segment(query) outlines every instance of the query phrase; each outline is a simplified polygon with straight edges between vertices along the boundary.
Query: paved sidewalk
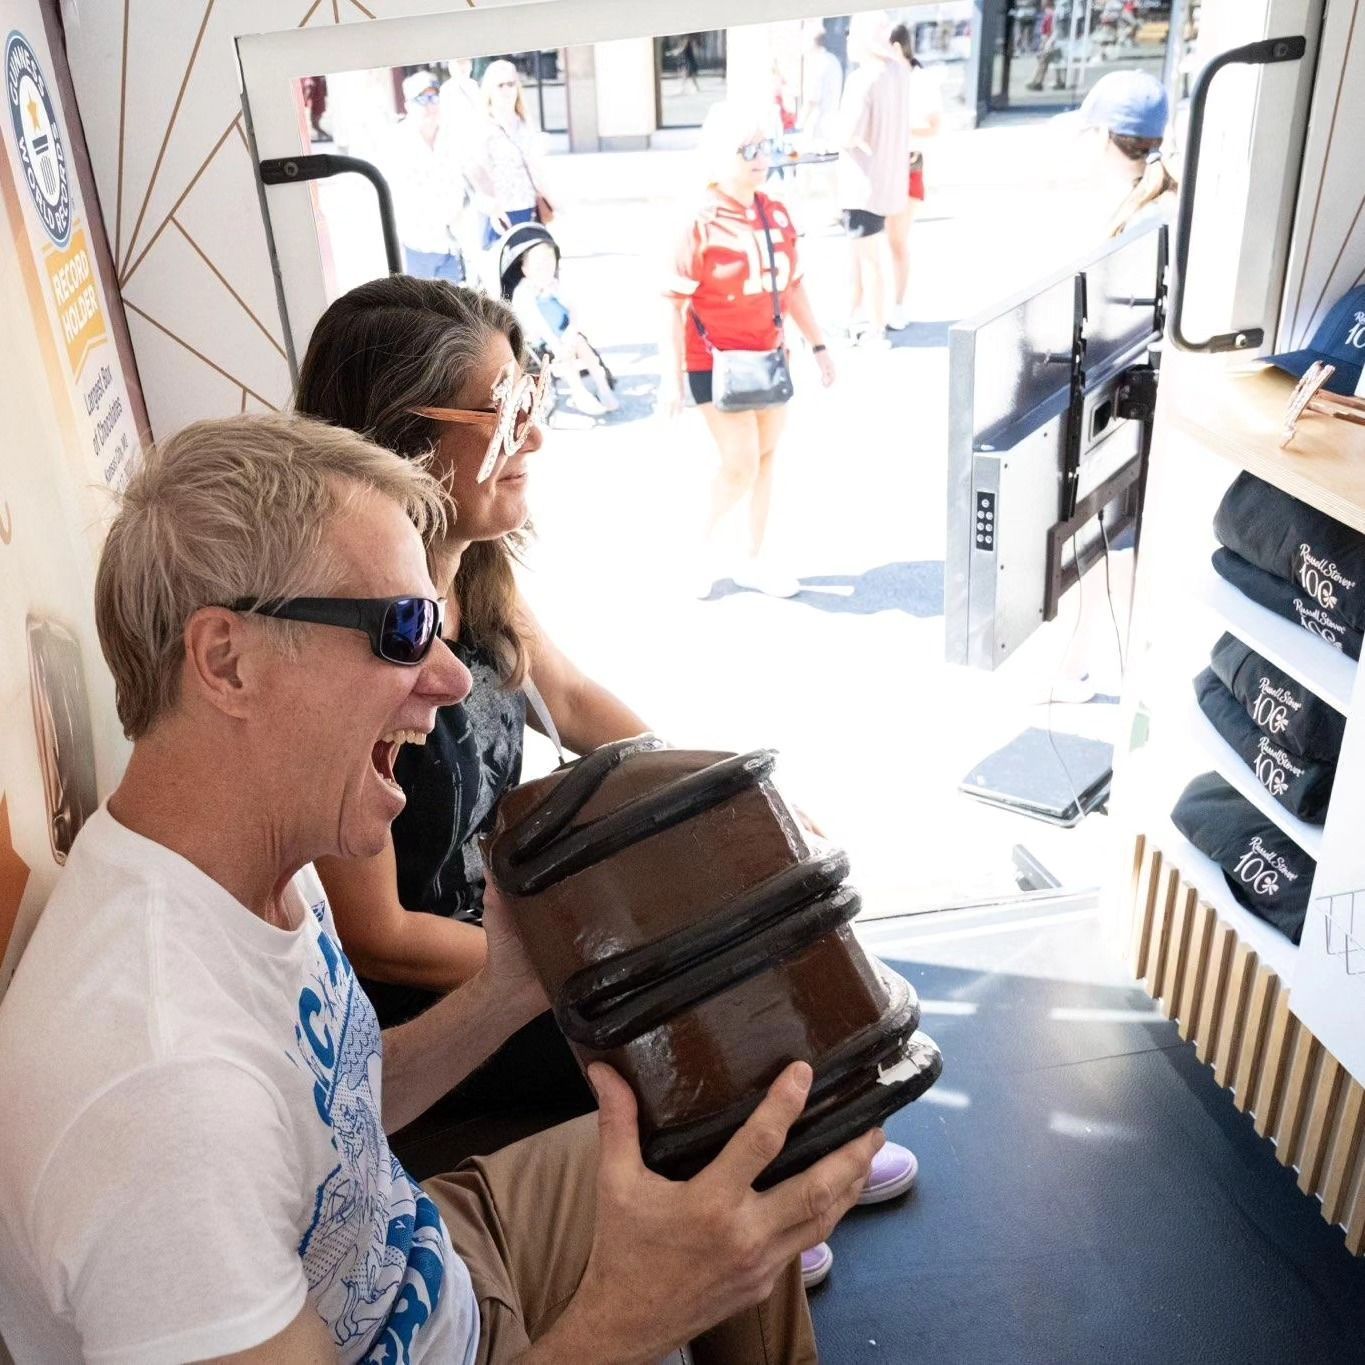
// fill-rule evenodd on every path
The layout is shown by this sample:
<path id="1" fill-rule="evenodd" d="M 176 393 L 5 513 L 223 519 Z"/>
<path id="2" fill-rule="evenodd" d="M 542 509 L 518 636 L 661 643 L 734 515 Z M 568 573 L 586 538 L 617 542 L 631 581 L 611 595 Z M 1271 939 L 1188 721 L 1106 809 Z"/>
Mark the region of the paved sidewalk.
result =
<path id="1" fill-rule="evenodd" d="M 1070 886 L 1096 884 L 1111 853 L 1102 816 L 1069 833 L 988 809 L 956 793 L 957 783 L 975 762 L 1031 724 L 1045 725 L 1048 684 L 1071 629 L 1068 613 L 994 676 L 943 664 L 947 330 L 949 323 L 1026 284 L 1084 238 L 1080 197 L 1045 182 L 1047 125 L 1017 126 L 943 138 L 930 164 L 931 197 L 914 235 L 914 324 L 880 355 L 832 343 L 840 373 L 835 389 L 820 391 L 811 362 L 799 351 L 770 538 L 773 554 L 800 576 L 805 590 L 792 601 L 772 600 L 725 584 L 706 602 L 687 596 L 691 552 L 713 456 L 700 416 L 691 410 L 671 425 L 653 416 L 661 306 L 656 293 L 669 225 L 693 165 L 687 152 L 660 152 L 556 158 L 564 203 L 554 228 L 565 250 L 563 274 L 589 334 L 618 375 L 626 407 L 614 419 L 594 424 L 564 408 L 555 414 L 532 494 L 538 536 L 524 586 L 548 630 L 588 671 L 606 681 L 674 742 L 738 750 L 771 745 L 781 751 L 779 779 L 851 857 L 869 914 L 885 914 L 1013 891 L 1010 849 L 1020 842 Z M 845 243 L 837 233 L 814 225 L 804 241 L 807 276 L 822 317 L 839 317 Z M 1115 706 L 1053 707 L 1055 728 L 1102 734 L 1117 715 Z"/>

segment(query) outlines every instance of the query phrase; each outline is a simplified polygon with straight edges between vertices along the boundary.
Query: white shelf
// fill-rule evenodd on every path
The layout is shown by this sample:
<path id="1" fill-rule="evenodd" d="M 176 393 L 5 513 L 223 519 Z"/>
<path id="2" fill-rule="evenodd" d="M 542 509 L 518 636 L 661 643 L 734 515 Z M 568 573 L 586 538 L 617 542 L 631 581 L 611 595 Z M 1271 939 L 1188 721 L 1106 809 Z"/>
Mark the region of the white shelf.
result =
<path id="1" fill-rule="evenodd" d="M 1186 773 L 1183 784 L 1202 771 L 1211 769 L 1217 772 L 1297 845 L 1317 861 L 1321 859 L 1323 830 L 1298 818 L 1276 800 L 1257 779 L 1242 757 L 1218 732 L 1199 707 L 1191 681 L 1185 683 L 1183 697 L 1177 696 L 1174 688 L 1164 697 L 1160 710 L 1153 713 L 1150 747 L 1161 751 L 1165 762 Z"/>
<path id="2" fill-rule="evenodd" d="M 1151 837 L 1165 859 L 1179 868 L 1185 881 L 1196 888 L 1199 894 L 1257 955 L 1259 962 L 1271 968 L 1285 985 L 1292 986 L 1298 948 L 1285 936 L 1242 906 L 1232 894 L 1218 865 L 1192 845 L 1167 817 L 1157 825 Z"/>
<path id="3" fill-rule="evenodd" d="M 1136 791 L 1138 806 L 1148 813 L 1143 826 L 1164 854 L 1180 867 L 1183 876 L 1286 982 L 1298 949 L 1285 936 L 1242 906 L 1229 889 L 1221 868 L 1186 839 L 1174 825 L 1170 814 L 1189 781 L 1209 769 L 1217 770 L 1314 858 L 1321 847 L 1321 830 L 1315 830 L 1312 846 L 1289 830 L 1291 824 L 1302 830 L 1312 829 L 1288 814 L 1263 791 L 1264 802 L 1230 775 L 1235 771 L 1233 763 L 1219 763 L 1214 740 L 1228 758 L 1242 762 L 1212 729 L 1194 701 L 1192 690 L 1183 714 L 1168 695 L 1161 715 L 1168 718 L 1164 739 L 1159 733 L 1155 716 L 1150 741 L 1130 754 L 1124 773 L 1124 784 Z M 1209 735 L 1204 738 L 1187 719 L 1192 711 Z M 1185 715 L 1187 724 L 1171 726 L 1168 719 L 1174 712 Z"/>
<path id="4" fill-rule="evenodd" d="M 1196 584 L 1199 596 L 1207 608 L 1226 623 L 1225 628 L 1343 714 L 1349 713 L 1357 662 L 1289 620 L 1250 600 L 1207 563 Z"/>
<path id="5" fill-rule="evenodd" d="M 1279 446 L 1282 419 L 1296 381 L 1288 375 L 1258 363 L 1254 369 L 1231 370 L 1209 365 L 1208 359 L 1168 352 L 1162 363 L 1157 430 L 1164 441 L 1174 436 L 1219 456 L 1361 532 L 1365 532 L 1365 427 L 1310 413 L 1301 420 L 1289 448 Z"/>

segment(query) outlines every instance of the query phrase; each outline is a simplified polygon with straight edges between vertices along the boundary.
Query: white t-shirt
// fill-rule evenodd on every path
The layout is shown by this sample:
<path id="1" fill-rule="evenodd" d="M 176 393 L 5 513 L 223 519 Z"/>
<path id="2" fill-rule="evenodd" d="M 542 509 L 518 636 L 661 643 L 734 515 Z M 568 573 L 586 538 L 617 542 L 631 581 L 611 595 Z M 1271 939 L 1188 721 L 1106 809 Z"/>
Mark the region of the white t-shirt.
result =
<path id="1" fill-rule="evenodd" d="M 940 74 L 938 70 L 921 65 L 909 68 L 911 96 L 910 111 L 912 149 L 922 149 L 923 136 L 917 134 L 915 130 L 928 127 L 936 117 L 941 118 L 944 111 L 944 101 Z"/>
<path id="2" fill-rule="evenodd" d="M 176 1362 L 245 1350 L 281 1331 L 309 1301 L 330 1329 L 342 1361 L 474 1361 L 479 1314 L 467 1271 L 455 1254 L 435 1206 L 391 1154 L 381 1123 L 381 1040 L 376 1018 L 339 946 L 325 897 L 310 867 L 290 887 L 303 923 L 293 931 L 267 924 L 181 856 L 128 830 L 102 808 L 84 826 L 0 1008 L 0 1333 L 18 1362 Z"/>
<path id="3" fill-rule="evenodd" d="M 400 241 L 410 249 L 437 254 L 459 252 L 455 228 L 465 204 L 465 181 L 449 154 L 447 144 L 438 137 L 434 147 L 426 142 L 416 122 L 406 117 L 393 126 L 381 147 L 380 162 L 392 195 L 396 225 Z"/>
<path id="4" fill-rule="evenodd" d="M 839 108 L 843 84 L 843 70 L 837 56 L 822 47 L 811 51 L 807 58 L 805 73 L 803 131 L 813 142 L 820 144 L 831 141 L 836 137 Z"/>

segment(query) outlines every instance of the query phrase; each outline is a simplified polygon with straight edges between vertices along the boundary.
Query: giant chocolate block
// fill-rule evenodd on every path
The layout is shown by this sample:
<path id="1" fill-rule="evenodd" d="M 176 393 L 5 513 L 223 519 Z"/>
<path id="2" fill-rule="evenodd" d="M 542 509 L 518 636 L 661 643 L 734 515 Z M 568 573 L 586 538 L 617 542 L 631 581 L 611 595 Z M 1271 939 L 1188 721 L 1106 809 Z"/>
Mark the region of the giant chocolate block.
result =
<path id="1" fill-rule="evenodd" d="M 683 1179 L 714 1157 L 789 1061 L 806 1059 L 815 1076 L 808 1107 L 759 1184 L 770 1184 L 804 1168 L 922 1094 L 941 1073 L 941 1056 L 932 1041 L 917 1031 L 920 1006 L 910 985 L 862 951 L 849 926 L 860 900 L 844 883 L 848 861 L 842 853 L 814 851 L 770 777 L 775 759 L 771 750 L 741 755 L 669 749 L 651 735 L 607 746 L 505 796 L 487 849 L 494 878 L 512 897 L 515 927 L 554 1005 L 557 1019 L 581 1064 L 603 1059 L 622 1073 L 636 1092 L 646 1162 L 659 1173 Z"/>

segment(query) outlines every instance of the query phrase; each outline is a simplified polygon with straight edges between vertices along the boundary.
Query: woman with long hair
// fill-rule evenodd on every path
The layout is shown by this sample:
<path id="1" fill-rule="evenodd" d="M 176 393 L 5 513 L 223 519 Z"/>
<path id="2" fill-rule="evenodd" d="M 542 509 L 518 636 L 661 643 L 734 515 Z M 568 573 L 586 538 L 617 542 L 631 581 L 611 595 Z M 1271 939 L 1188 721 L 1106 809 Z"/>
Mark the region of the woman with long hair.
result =
<path id="1" fill-rule="evenodd" d="M 908 201 L 904 209 L 886 217 L 886 236 L 892 263 L 891 305 L 888 322 L 893 331 L 906 327 L 910 321 L 908 299 L 910 234 L 917 208 L 925 199 L 923 143 L 938 134 L 942 122 L 943 102 L 941 86 L 936 75 L 928 70 L 915 56 L 909 26 L 899 23 L 891 30 L 890 41 L 909 71 L 911 79 L 911 133 L 912 147 L 908 170 Z"/>
<path id="2" fill-rule="evenodd" d="M 1106 224 L 1106 235 L 1114 238 L 1135 224 L 1154 217 L 1169 218 L 1176 201 L 1179 183 L 1162 152 L 1169 116 L 1169 97 L 1160 82 L 1143 71 L 1110 72 L 1093 86 L 1078 113 L 1082 125 L 1103 135 L 1094 174 L 1102 193 L 1119 198 Z"/>
<path id="3" fill-rule="evenodd" d="M 742 410 L 731 410 L 713 386 L 717 353 L 728 351 L 770 352 L 786 349 L 785 322 L 789 317 L 809 344 L 824 385 L 832 384 L 836 373 L 804 285 L 797 249 L 797 231 L 785 206 L 762 192 L 777 149 L 766 133 L 767 119 L 761 110 L 723 101 L 708 111 L 700 142 L 706 189 L 676 240 L 665 292 L 668 301 L 661 370 L 661 405 L 667 415 L 680 412 L 685 388 L 700 409 L 719 456 L 704 532 L 704 560 L 697 578 L 698 595 L 708 596 L 724 566 L 739 585 L 784 598 L 800 591 L 798 581 L 767 563 L 762 555 L 768 525 L 778 444 L 785 422 L 785 399 L 777 394 Z M 724 520 L 743 504 L 746 515 L 745 555 L 736 565 L 724 565 L 717 552 Z"/>
<path id="4" fill-rule="evenodd" d="M 512 564 L 525 535 L 529 462 L 542 443 L 537 410 L 539 376 L 529 373 L 522 330 L 509 308 L 476 291 L 395 275 L 360 286 L 333 303 L 317 324 L 303 362 L 295 404 L 298 412 L 358 431 L 405 458 L 428 458 L 451 492 L 457 512 L 432 574 L 446 594 L 451 647 L 470 669 L 475 683 L 465 703 L 442 709 L 426 744 L 402 746 L 394 773 L 410 799 L 392 828 L 391 846 L 371 860 L 326 862 L 319 867 L 343 941 L 385 1028 L 408 1019 L 472 976 L 484 962 L 483 873 L 477 838 L 490 827 L 497 800 L 519 781 L 525 725 L 559 733 L 565 745 L 580 753 L 649 728 L 632 710 L 576 668 L 544 633 L 517 591 Z M 458 1093 L 467 1114 L 486 1108 L 526 1111 L 541 1127 L 591 1107 L 591 1098 L 553 1020 L 547 1015 L 521 1032 Z"/>
<path id="5" fill-rule="evenodd" d="M 544 140 L 539 130 L 529 118 L 518 71 L 512 61 L 501 59 L 491 62 L 483 74 L 480 83 L 489 118 L 482 131 L 482 142 L 470 163 L 470 178 L 484 197 L 483 209 L 488 220 L 484 236 L 484 247 L 491 246 L 515 224 L 530 221 L 549 222 L 553 212 L 546 191 Z"/>

